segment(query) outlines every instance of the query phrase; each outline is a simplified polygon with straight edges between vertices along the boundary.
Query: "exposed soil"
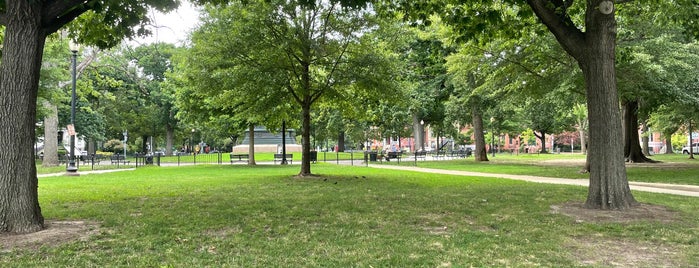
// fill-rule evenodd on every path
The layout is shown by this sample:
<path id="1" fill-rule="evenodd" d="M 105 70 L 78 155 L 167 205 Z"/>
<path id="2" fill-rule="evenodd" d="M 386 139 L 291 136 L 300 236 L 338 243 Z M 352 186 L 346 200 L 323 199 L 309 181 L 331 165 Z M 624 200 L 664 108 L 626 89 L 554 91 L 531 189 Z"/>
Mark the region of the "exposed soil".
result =
<path id="1" fill-rule="evenodd" d="M 565 248 L 582 264 L 587 265 L 613 267 L 684 267 L 688 264 L 683 262 L 682 253 L 679 249 L 671 245 L 662 244 L 661 242 L 633 241 L 626 239 L 591 234 L 583 237 L 572 237 Z M 577 223 L 614 223 L 627 224 L 640 221 L 653 221 L 663 223 L 675 222 L 679 217 L 677 213 L 670 210 L 666 207 L 646 204 L 642 204 L 629 210 L 621 211 L 616 210 L 604 211 L 584 208 L 581 203 L 568 203 L 551 207 L 552 213 L 570 216 Z"/>
<path id="2" fill-rule="evenodd" d="M 44 230 L 38 232 L 27 234 L 4 234 L 0 235 L 0 252 L 9 252 L 16 249 L 37 249 L 43 246 L 49 245 L 53 246 L 76 241 L 85 240 L 99 231 L 99 225 L 93 222 L 83 221 L 46 221 Z"/>

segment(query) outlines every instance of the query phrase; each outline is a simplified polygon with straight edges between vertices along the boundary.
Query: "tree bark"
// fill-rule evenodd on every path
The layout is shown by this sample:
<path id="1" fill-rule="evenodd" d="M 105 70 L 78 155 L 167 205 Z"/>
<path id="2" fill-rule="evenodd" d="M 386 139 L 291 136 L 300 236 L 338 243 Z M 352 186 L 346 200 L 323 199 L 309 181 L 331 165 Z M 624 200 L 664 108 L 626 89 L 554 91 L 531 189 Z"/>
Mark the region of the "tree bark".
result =
<path id="1" fill-rule="evenodd" d="M 578 131 L 579 131 L 580 140 L 581 152 L 583 154 L 587 154 L 587 144 L 586 140 L 585 131 L 583 127 L 580 127 Z"/>
<path id="2" fill-rule="evenodd" d="M 310 150 L 311 146 L 310 141 L 310 133 L 311 117 L 310 112 L 312 104 L 309 97 L 307 100 L 303 102 L 302 109 L 302 154 L 301 169 L 298 175 L 302 177 L 312 175 L 311 171 Z"/>
<path id="3" fill-rule="evenodd" d="M 345 133 L 344 131 L 340 131 L 338 135 L 338 152 L 345 152 Z"/>
<path id="4" fill-rule="evenodd" d="M 626 174 L 623 152 L 623 145 L 616 79 L 615 66 L 616 32 L 615 7 L 606 15 L 599 7 L 604 0 L 586 0 L 585 27 L 577 27 L 569 16 L 561 16 L 561 11 L 566 12 L 568 1 L 526 0 L 537 16 L 553 34 L 566 52 L 576 59 L 582 71 L 586 87 L 587 104 L 589 121 L 589 144 L 588 153 L 590 168 L 590 181 L 587 200 L 585 204 L 586 208 L 607 209 L 627 209 L 637 204 L 631 193 Z"/>
<path id="5" fill-rule="evenodd" d="M 412 115 L 413 127 L 414 145 L 413 143 L 414 151 L 424 150 L 424 126 L 420 124 L 420 120 L 417 114 L 413 113 Z"/>
<path id="6" fill-rule="evenodd" d="M 485 143 L 485 139 L 483 130 L 483 120 L 482 115 L 477 105 L 471 105 L 471 108 L 474 131 L 475 146 L 474 157 L 475 161 L 489 161 L 487 154 Z"/>
<path id="7" fill-rule="evenodd" d="M 539 137 L 540 142 L 542 147 L 540 153 L 547 153 L 546 144 L 546 133 L 543 131 L 538 131 L 541 133 L 540 135 L 536 134 L 536 131 L 534 134 L 538 139 Z"/>
<path id="8" fill-rule="evenodd" d="M 643 123 L 642 126 L 642 133 L 645 134 L 641 137 L 641 141 L 642 153 L 646 156 L 650 156 L 650 149 L 649 144 L 650 140 L 649 135 L 652 135 L 652 133 L 648 133 L 649 128 L 647 123 Z"/>
<path id="9" fill-rule="evenodd" d="M 249 133 L 248 161 L 248 165 L 252 166 L 256 165 L 255 156 L 255 152 L 254 148 L 255 142 L 254 136 L 255 130 L 254 132 L 255 127 L 254 124 L 250 124 L 248 133 Z"/>
<path id="10" fill-rule="evenodd" d="M 38 201 L 38 182 L 34 160 L 33 139 L 27 137 L 35 137 L 36 105 L 40 71 L 46 34 L 41 28 L 42 12 L 40 4 L 30 4 L 35 1 L 6 1 L 4 17 L 6 24 L 0 69 L 0 139 L 0 145 L 7 149 L 11 145 L 12 150 L 0 149 L 0 163 L 4 164 L 0 172 L 0 233 L 27 233 L 39 231 L 44 228 L 44 221 Z"/>
<path id="11" fill-rule="evenodd" d="M 639 127 L 638 122 L 638 100 L 633 100 L 631 101 L 625 101 L 622 103 L 623 107 L 623 116 L 624 148 L 624 157 L 626 162 L 637 163 L 653 163 L 655 162 L 644 155 L 639 141 L 640 139 L 638 132 Z"/>
<path id="12" fill-rule="evenodd" d="M 166 147 L 165 152 L 167 156 L 171 156 L 172 155 L 172 151 L 174 138 L 174 129 L 170 123 L 166 124 Z"/>
<path id="13" fill-rule="evenodd" d="M 44 100 L 44 105 L 48 112 L 47 116 L 44 119 L 44 142 L 42 167 L 55 167 L 59 165 L 58 152 L 58 140 L 57 136 L 58 130 L 58 114 L 57 107 L 49 102 Z"/>
<path id="14" fill-rule="evenodd" d="M 665 145 L 666 149 L 665 154 L 674 154 L 674 150 L 672 144 L 672 134 L 668 134 L 664 136 L 666 137 L 665 141 Z"/>
<path id="15" fill-rule="evenodd" d="M 627 209 L 637 204 L 631 193 L 626 174 L 624 161 L 621 125 L 616 82 L 615 63 L 616 23 L 613 13 L 606 15 L 601 13 L 596 7 L 600 4 L 600 0 L 588 1 L 586 18 L 587 32 L 585 42 L 584 54 L 578 56 L 586 85 L 586 91 L 590 130 L 589 156 L 590 170 L 590 181 L 587 200 L 585 204 L 586 208 L 609 209 Z"/>

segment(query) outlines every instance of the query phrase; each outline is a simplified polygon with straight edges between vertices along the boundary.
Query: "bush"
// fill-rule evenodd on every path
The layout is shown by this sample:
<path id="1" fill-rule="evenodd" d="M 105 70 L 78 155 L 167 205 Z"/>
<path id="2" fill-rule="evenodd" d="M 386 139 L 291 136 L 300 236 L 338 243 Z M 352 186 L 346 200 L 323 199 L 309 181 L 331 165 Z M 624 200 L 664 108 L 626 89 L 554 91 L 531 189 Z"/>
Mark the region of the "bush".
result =
<path id="1" fill-rule="evenodd" d="M 104 143 L 103 147 L 103 151 L 108 152 L 118 152 L 123 151 L 123 145 L 122 141 L 115 139 L 111 140 L 110 140 Z"/>

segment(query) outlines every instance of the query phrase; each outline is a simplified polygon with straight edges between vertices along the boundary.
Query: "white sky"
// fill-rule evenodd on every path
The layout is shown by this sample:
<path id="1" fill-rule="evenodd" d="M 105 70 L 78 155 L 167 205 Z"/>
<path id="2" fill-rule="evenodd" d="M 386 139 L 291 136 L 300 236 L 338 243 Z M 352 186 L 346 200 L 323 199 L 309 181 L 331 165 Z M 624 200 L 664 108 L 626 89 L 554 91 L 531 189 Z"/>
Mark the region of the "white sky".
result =
<path id="1" fill-rule="evenodd" d="M 136 45 L 141 44 L 148 44 L 156 42 L 165 42 L 179 45 L 183 45 L 185 42 L 189 33 L 199 24 L 199 13 L 198 8 L 193 6 L 190 2 L 185 0 L 181 4 L 179 8 L 166 14 L 152 10 L 149 15 L 152 20 L 151 24 L 155 25 L 155 27 L 149 27 L 152 32 L 151 36 L 143 38 L 138 38 L 127 42 L 130 44 Z"/>

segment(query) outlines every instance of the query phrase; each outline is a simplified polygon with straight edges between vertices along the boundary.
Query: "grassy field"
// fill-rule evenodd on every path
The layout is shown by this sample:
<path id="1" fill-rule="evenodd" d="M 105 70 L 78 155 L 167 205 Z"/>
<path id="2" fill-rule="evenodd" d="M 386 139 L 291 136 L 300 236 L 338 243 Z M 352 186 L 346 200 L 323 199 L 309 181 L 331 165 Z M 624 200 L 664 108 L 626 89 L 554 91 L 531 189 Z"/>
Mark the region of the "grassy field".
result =
<path id="1" fill-rule="evenodd" d="M 489 156 L 489 162 L 476 162 L 472 158 L 443 161 L 417 161 L 418 167 L 425 167 L 442 169 L 471 171 L 489 173 L 512 174 L 528 175 L 561 178 L 586 179 L 590 176 L 580 172 L 585 162 L 585 156 L 578 154 L 523 154 L 517 155 L 499 154 L 494 157 Z M 699 185 L 699 159 L 688 159 L 687 155 L 676 154 L 672 155 L 656 155 L 651 158 L 661 163 L 627 164 L 627 174 L 630 181 L 678 184 Z M 415 165 L 414 161 L 403 161 L 400 165 Z M 396 164 L 395 160 L 388 164 Z"/>
<path id="2" fill-rule="evenodd" d="M 631 247 L 640 249 L 639 255 L 655 257 L 663 262 L 640 262 L 641 266 L 695 267 L 699 262 L 699 199 L 694 198 L 635 192 L 635 197 L 642 202 L 665 206 L 677 213 L 677 218 L 668 222 L 642 220 L 625 223 L 600 223 L 577 221 L 568 216 L 552 213 L 551 207 L 570 202 L 583 202 L 587 191 L 584 187 L 545 185 L 498 179 L 450 176 L 317 164 L 312 169 L 322 177 L 309 179 L 294 178 L 299 166 L 278 166 L 208 165 L 180 167 L 152 167 L 114 173 L 40 179 L 39 192 L 43 214 L 48 220 L 84 220 L 99 223 L 96 234 L 82 241 L 0 253 L 0 266 L 5 267 L 279 267 L 540 267 L 614 266 L 604 262 L 589 262 L 584 256 L 610 251 L 611 247 L 593 248 L 608 243 L 622 246 L 618 255 L 624 255 Z M 664 254 L 654 255 L 641 250 L 661 248 Z"/>

